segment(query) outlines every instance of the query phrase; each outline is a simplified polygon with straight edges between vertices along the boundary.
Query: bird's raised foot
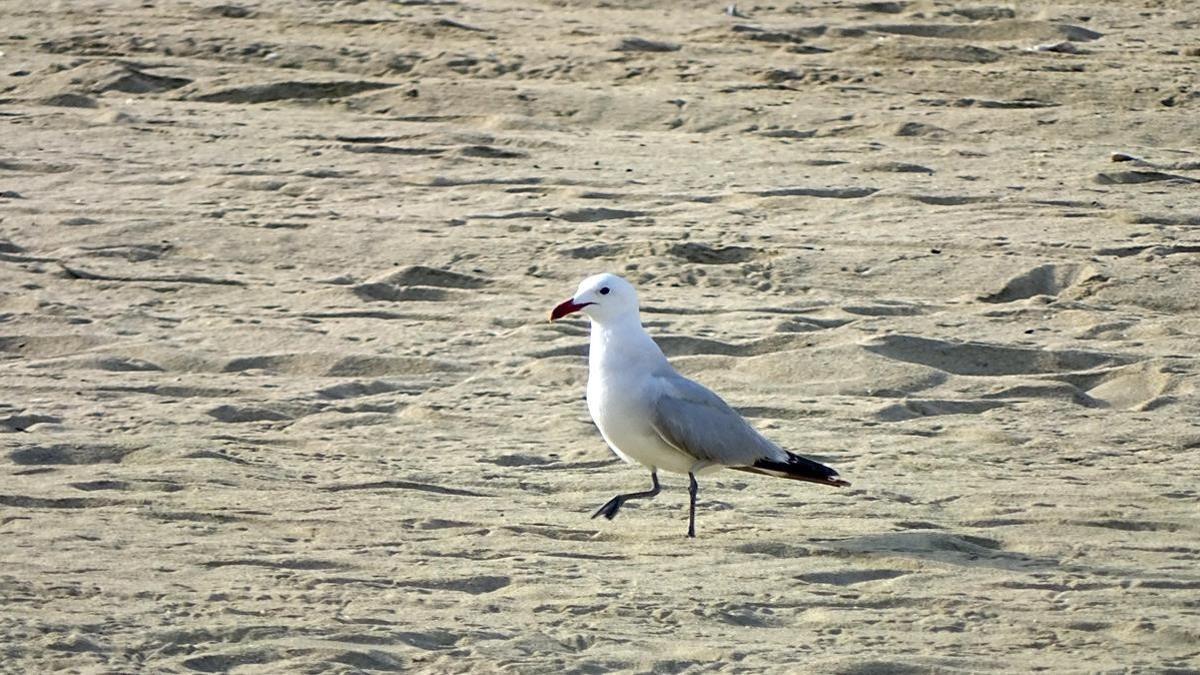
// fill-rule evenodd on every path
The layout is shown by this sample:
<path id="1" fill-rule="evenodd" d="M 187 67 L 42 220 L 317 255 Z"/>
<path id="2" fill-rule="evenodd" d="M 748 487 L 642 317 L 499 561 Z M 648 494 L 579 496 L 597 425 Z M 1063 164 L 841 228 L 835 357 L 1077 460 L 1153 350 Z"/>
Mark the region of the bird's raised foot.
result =
<path id="1" fill-rule="evenodd" d="M 618 495 L 607 502 L 596 511 L 592 516 L 593 519 L 599 516 L 603 515 L 606 519 L 610 520 L 614 519 L 623 505 L 625 500 L 624 496 Z"/>

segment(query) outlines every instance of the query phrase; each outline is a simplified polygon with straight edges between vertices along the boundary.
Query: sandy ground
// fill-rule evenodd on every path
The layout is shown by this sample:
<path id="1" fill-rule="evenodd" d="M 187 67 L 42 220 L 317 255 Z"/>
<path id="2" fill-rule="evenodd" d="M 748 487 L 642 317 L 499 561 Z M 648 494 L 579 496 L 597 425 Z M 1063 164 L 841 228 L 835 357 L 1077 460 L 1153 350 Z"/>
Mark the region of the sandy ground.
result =
<path id="1" fill-rule="evenodd" d="M 1200 672 L 1200 365 L 1200 23 L 1191 0 L 989 4 L 949 1 L 741 5 L 733 17 L 718 3 L 446 0 L 236 3 L 152 1 L 0 3 L 0 432 L 0 669 L 9 672 L 771 672 L 856 673 Z M 586 322 L 544 320 L 586 274 L 618 271 L 641 288 L 645 322 L 680 370 L 717 390 L 779 444 L 833 465 L 855 486 L 839 491 L 727 472 L 701 482 L 698 540 L 686 540 L 686 480 L 664 474 L 664 494 L 605 523 L 588 516 L 616 492 L 645 489 L 649 476 L 612 458 L 585 412 Z"/>

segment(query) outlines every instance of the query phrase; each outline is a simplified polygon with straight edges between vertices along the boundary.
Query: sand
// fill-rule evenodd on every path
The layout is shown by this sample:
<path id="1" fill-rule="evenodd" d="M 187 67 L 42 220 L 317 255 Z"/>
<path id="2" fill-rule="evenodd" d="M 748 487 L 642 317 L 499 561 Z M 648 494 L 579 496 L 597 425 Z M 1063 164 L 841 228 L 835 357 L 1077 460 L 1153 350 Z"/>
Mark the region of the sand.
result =
<path id="1" fill-rule="evenodd" d="M 0 668 L 7 672 L 558 672 L 751 673 L 1200 672 L 1200 366 L 1200 54 L 1191 0 L 989 4 L 949 1 L 740 5 L 728 14 L 721 3 L 438 0 L 279 3 L 140 1 L 5 3 L 0 36 L 0 463 Z M 548 325 L 546 315 L 588 273 L 620 272 L 641 288 L 645 323 L 680 370 L 714 388 L 778 443 L 836 467 L 854 486 L 840 491 L 726 471 L 701 481 L 697 540 L 686 540 L 686 478 L 663 474 L 664 493 L 609 522 L 588 517 L 613 494 L 647 488 L 647 472 L 614 459 L 591 424 L 583 401 L 587 328 L 583 318 Z"/>

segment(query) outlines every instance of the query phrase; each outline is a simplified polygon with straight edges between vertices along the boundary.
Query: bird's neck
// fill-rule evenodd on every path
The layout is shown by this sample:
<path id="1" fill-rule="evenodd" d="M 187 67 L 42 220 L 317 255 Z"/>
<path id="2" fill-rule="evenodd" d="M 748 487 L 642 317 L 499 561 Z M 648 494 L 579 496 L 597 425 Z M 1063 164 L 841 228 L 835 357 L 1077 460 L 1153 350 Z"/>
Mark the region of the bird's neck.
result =
<path id="1" fill-rule="evenodd" d="M 658 346 L 645 331 L 638 316 L 635 315 L 615 318 L 603 323 L 592 321 L 589 357 L 589 369 L 593 372 L 600 372 L 614 367 L 626 370 L 633 368 L 644 371 L 653 370 L 667 363 L 666 358 Z"/>

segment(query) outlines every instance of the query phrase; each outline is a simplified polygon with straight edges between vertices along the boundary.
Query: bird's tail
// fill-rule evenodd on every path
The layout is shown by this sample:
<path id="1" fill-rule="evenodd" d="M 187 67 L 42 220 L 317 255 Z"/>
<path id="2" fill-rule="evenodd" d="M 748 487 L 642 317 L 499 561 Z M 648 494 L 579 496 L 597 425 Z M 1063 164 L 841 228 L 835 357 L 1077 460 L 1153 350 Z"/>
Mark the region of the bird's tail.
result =
<path id="1" fill-rule="evenodd" d="M 768 459 L 759 459 L 753 466 L 731 467 L 741 471 L 821 484 L 836 487 L 850 487 L 850 483 L 839 478 L 835 470 L 822 464 L 791 453 L 787 453 L 787 458 L 783 461 Z"/>

